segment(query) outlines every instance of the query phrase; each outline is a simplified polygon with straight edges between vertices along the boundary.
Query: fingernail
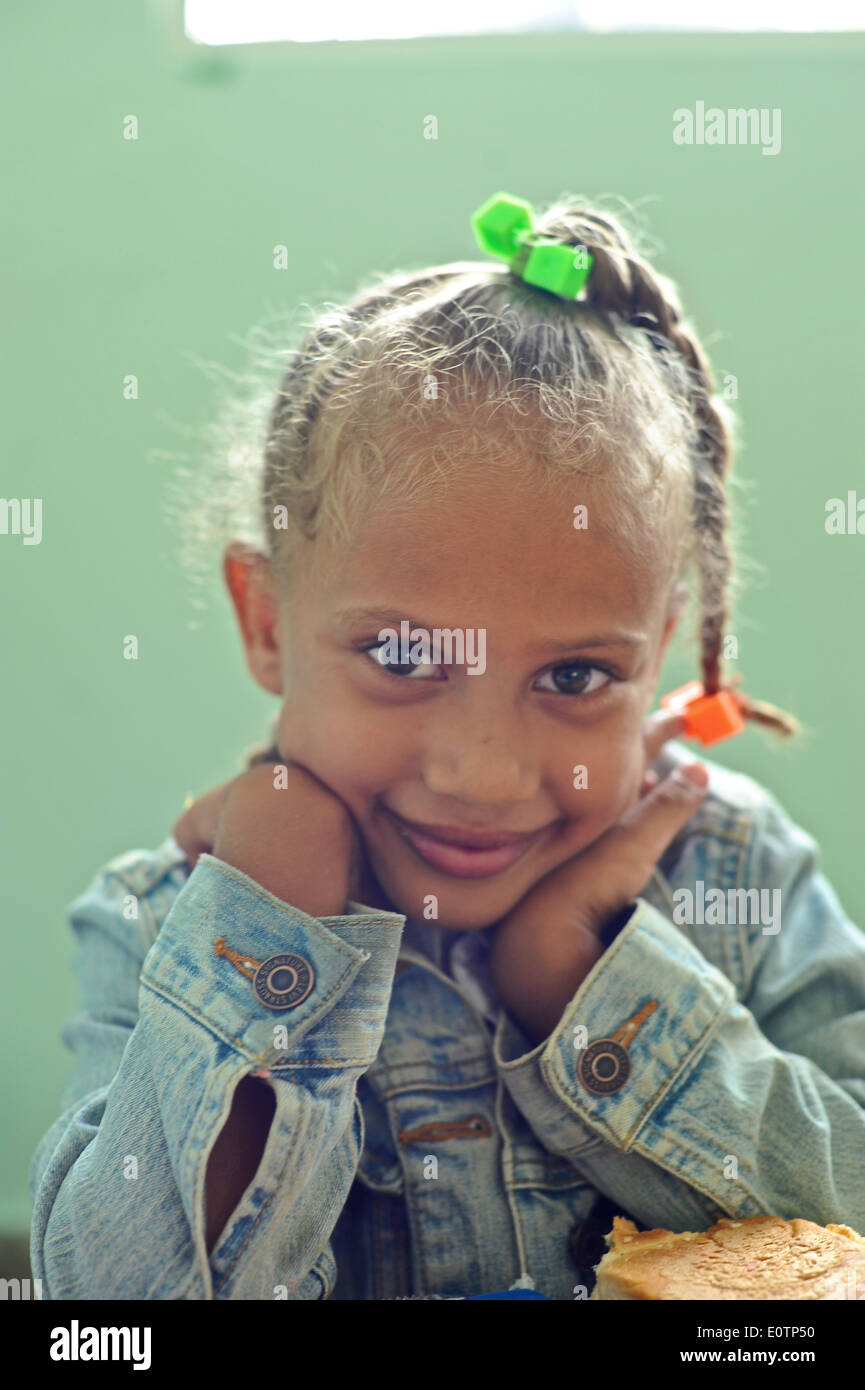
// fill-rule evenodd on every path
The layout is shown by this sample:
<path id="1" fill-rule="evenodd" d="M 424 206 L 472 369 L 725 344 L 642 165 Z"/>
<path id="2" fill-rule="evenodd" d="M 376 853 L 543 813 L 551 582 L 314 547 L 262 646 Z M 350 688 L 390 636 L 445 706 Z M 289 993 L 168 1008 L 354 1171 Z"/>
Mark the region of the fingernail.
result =
<path id="1" fill-rule="evenodd" d="M 702 763 L 693 763 L 675 770 L 672 774 L 673 779 L 695 794 L 708 786 L 708 771 Z"/>

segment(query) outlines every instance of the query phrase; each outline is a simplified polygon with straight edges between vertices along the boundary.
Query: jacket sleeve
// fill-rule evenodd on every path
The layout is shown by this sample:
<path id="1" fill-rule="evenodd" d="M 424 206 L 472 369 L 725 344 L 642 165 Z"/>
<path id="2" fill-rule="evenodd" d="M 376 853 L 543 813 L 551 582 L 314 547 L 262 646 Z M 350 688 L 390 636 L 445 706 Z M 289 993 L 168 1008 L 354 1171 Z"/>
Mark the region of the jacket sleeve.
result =
<path id="1" fill-rule="evenodd" d="M 225 862 L 204 853 L 188 877 L 174 850 L 174 866 L 158 874 L 151 854 L 126 855 L 121 869 L 108 866 L 69 910 L 77 940 L 82 1009 L 61 1033 L 76 1061 L 62 1098 L 62 1113 L 40 1143 L 30 1166 L 32 1268 L 49 1299 L 318 1299 L 327 1297 L 337 1280 L 330 1235 L 348 1196 L 363 1143 L 363 1119 L 355 1084 L 376 1057 L 384 1029 L 404 917 L 365 911 L 316 919 L 286 903 Z M 205 1173 L 210 1151 L 229 1114 L 235 1089 L 244 1076 L 264 1070 L 277 1102 L 260 1166 L 208 1257 L 205 1240 Z M 275 1013 L 257 998 L 249 979 L 213 949 L 220 936 L 236 951 L 260 962 L 285 952 L 301 956 L 313 974 L 308 996 L 290 1010 Z"/>
<path id="2" fill-rule="evenodd" d="M 767 796 L 757 815 L 741 881 L 746 889 L 780 890 L 781 922 L 679 927 L 669 915 L 640 897 L 630 919 L 587 976 L 549 1038 L 533 1049 L 519 1028 L 500 1010 L 495 1043 L 496 1060 L 505 1085 L 547 1148 L 567 1155 L 595 1186 L 648 1228 L 703 1229 L 721 1214 L 737 1218 L 766 1213 L 848 1225 L 865 1235 L 865 935 L 849 921 L 819 867 L 816 843 Z M 578 1068 L 580 1039 L 609 1038 L 650 999 L 658 1004 L 628 1045 L 632 1071 L 622 1087 L 599 1097 L 581 1083 Z"/>

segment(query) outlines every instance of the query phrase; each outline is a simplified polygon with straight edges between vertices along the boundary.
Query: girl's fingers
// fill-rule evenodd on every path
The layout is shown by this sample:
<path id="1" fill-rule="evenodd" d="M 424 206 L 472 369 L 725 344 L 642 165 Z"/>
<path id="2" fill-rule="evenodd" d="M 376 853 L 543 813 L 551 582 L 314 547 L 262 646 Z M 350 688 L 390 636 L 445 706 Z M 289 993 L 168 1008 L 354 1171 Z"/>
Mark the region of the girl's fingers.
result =
<path id="1" fill-rule="evenodd" d="M 640 894 L 652 876 L 655 866 L 676 834 L 692 817 L 704 798 L 709 774 L 702 764 L 694 763 L 674 771 L 641 797 L 627 813 L 592 845 L 570 862 L 568 882 L 575 901 L 581 903 L 591 919 L 601 923 L 627 902 Z"/>
<path id="2" fill-rule="evenodd" d="M 599 888 L 605 880 L 616 883 L 617 892 L 629 898 L 639 894 L 651 877 L 654 867 L 678 832 L 692 817 L 704 798 L 708 784 L 708 771 L 701 763 L 693 763 L 675 770 L 638 801 L 630 811 L 597 842 L 597 857 L 591 849 L 585 853 L 587 860 L 591 857 Z"/>
<path id="3" fill-rule="evenodd" d="M 682 736 L 685 730 L 685 721 L 680 714 L 663 709 L 647 717 L 644 723 L 644 744 L 647 765 L 651 765 L 667 741 Z"/>
<path id="4" fill-rule="evenodd" d="M 172 828 L 172 835 L 193 869 L 200 854 L 204 852 L 211 853 L 220 819 L 229 790 L 237 779 L 233 778 L 205 793 L 187 806 Z"/>
<path id="5" fill-rule="evenodd" d="M 639 793 L 639 797 L 641 798 L 649 794 L 654 788 L 658 784 L 659 776 L 653 769 L 649 769 L 644 776 Z"/>

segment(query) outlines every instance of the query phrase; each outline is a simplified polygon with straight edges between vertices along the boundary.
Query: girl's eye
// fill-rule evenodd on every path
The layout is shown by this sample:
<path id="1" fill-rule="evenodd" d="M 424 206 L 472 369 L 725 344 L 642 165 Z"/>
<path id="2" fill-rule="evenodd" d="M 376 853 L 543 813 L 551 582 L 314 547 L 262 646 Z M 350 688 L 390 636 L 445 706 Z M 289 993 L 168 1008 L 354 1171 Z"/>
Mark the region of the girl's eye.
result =
<path id="1" fill-rule="evenodd" d="M 413 662 L 399 663 L 388 660 L 384 651 L 387 644 L 383 641 L 361 648 L 364 652 L 369 653 L 376 665 L 388 673 L 397 676 L 419 679 L 443 679 L 443 669 L 441 665 L 433 661 L 427 662 Z"/>
<path id="2" fill-rule="evenodd" d="M 559 693 L 571 695 L 591 694 L 604 687 L 612 678 L 612 674 L 603 668 L 584 662 L 568 662 L 545 674 L 542 679 L 551 678 L 555 683 L 552 689 Z M 551 686 L 541 687 L 550 690 Z"/>

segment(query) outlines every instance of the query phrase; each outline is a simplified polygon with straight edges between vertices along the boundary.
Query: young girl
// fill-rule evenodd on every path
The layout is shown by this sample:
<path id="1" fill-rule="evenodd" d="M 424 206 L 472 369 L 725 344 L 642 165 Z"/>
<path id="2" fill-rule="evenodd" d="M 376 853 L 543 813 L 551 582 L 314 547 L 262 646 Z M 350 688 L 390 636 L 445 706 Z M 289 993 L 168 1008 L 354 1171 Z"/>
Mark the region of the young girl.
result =
<path id="1" fill-rule="evenodd" d="M 246 771 L 189 806 L 159 849 L 114 858 L 72 906 L 83 1006 L 62 1032 L 76 1060 L 56 1119 L 31 1165 L 33 1271 L 50 1299 L 379 1299 L 477 1296 L 521 1287 L 558 1300 L 587 1297 L 615 1213 L 644 1226 L 701 1231 L 718 1219 L 768 1213 L 865 1227 L 865 943 L 819 870 L 816 844 L 753 779 L 693 758 L 678 738 L 692 727 L 680 709 L 649 717 L 664 652 L 683 610 L 689 574 L 698 580 L 701 680 L 711 717 L 752 719 L 789 734 L 793 720 L 723 685 L 720 661 L 731 573 L 726 491 L 731 439 L 704 355 L 668 283 L 640 257 L 618 221 L 563 198 L 541 215 L 507 260 L 466 261 L 380 280 L 348 306 L 324 313 L 292 356 L 270 418 L 258 491 L 260 535 L 228 547 L 223 566 L 252 677 L 281 701 L 272 746 L 251 757 Z M 529 248 L 547 243 L 589 271 L 584 287 L 565 293 L 530 271 Z M 501 230 L 510 215 L 500 196 L 483 210 Z"/>

